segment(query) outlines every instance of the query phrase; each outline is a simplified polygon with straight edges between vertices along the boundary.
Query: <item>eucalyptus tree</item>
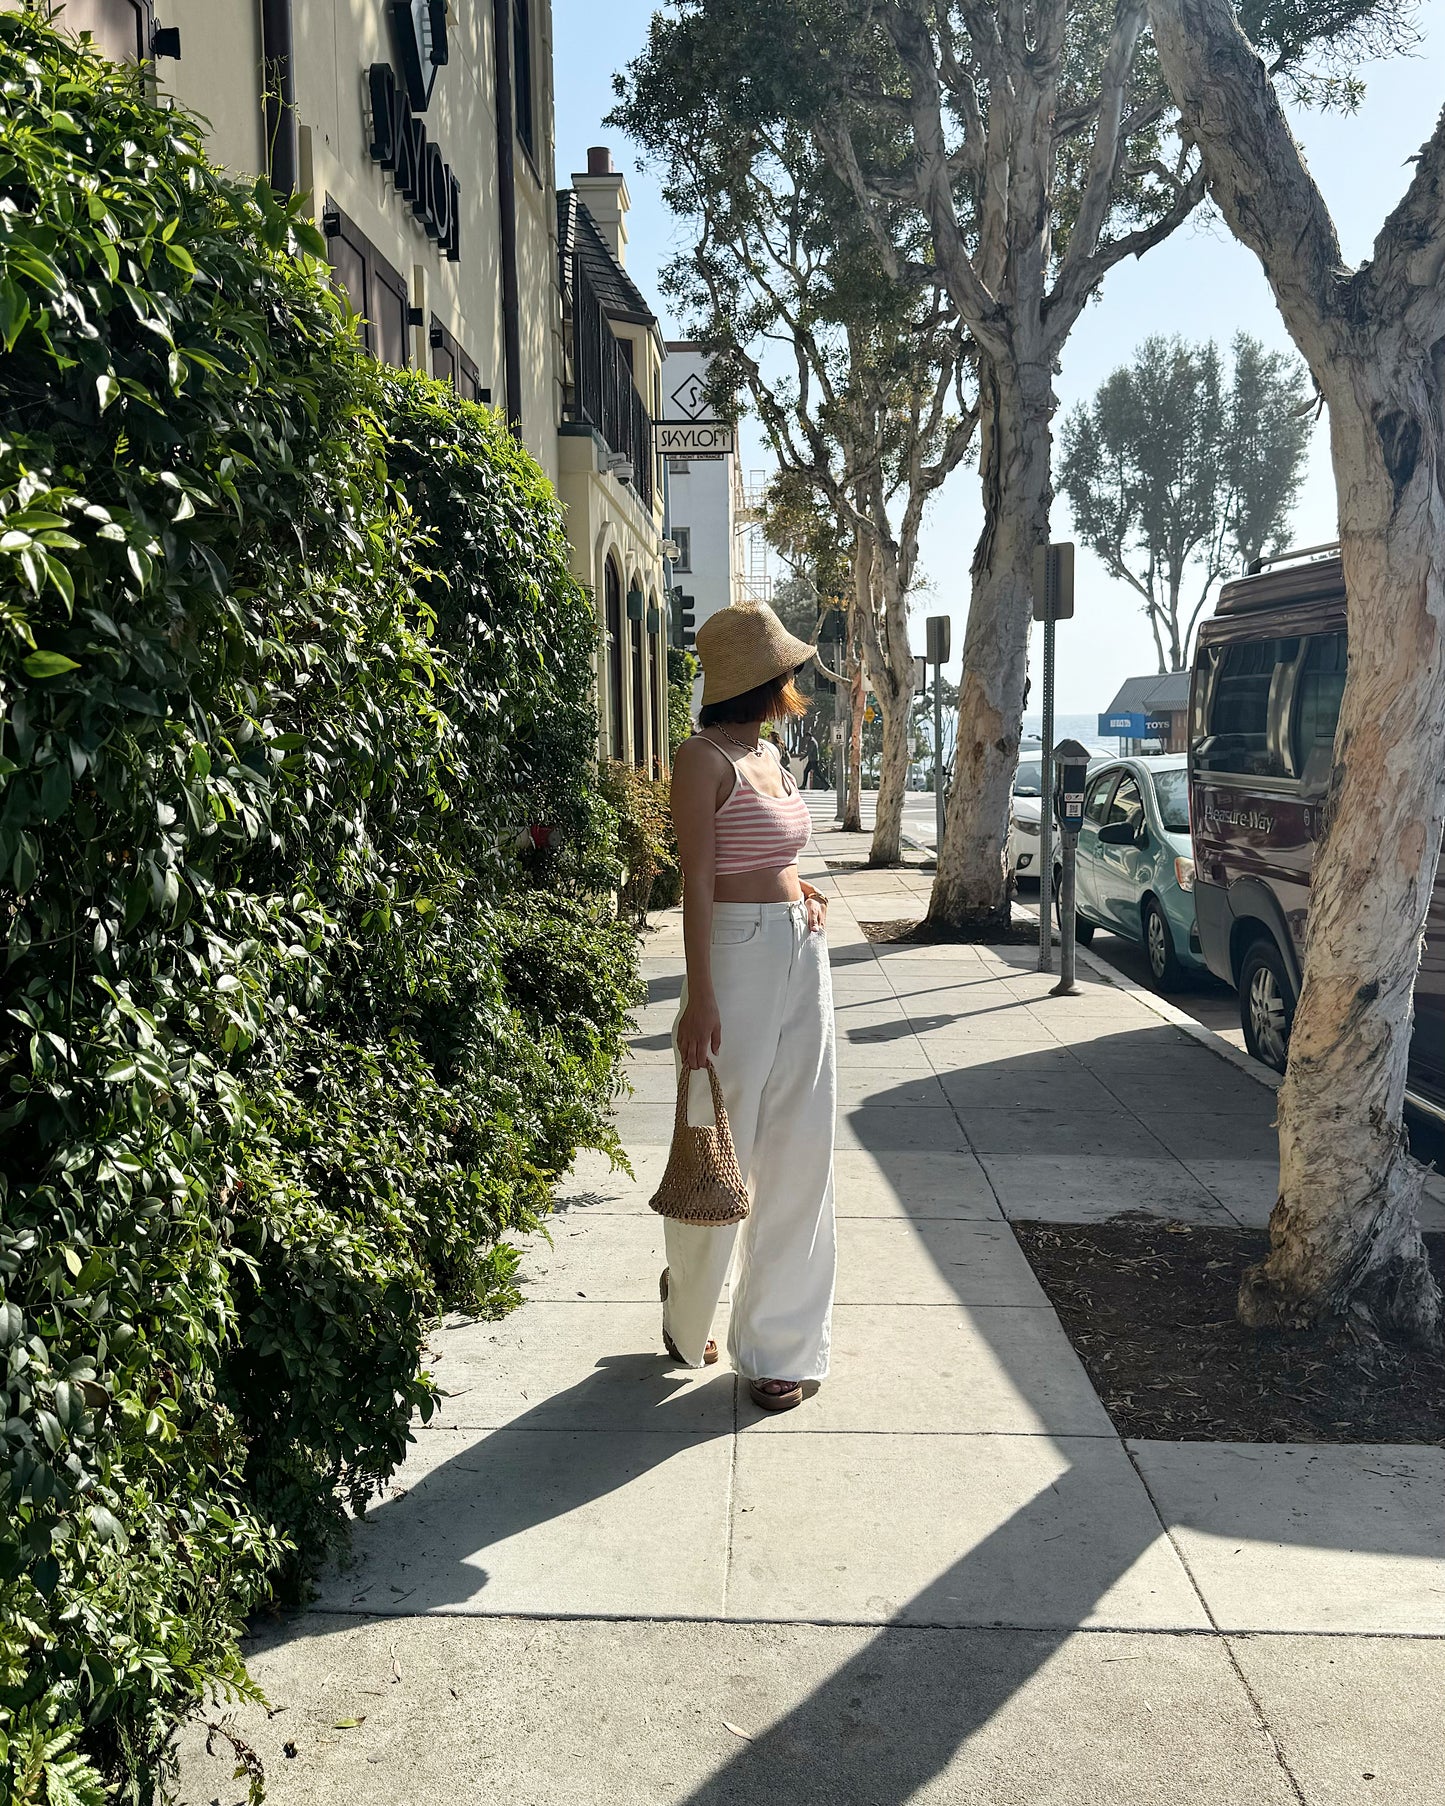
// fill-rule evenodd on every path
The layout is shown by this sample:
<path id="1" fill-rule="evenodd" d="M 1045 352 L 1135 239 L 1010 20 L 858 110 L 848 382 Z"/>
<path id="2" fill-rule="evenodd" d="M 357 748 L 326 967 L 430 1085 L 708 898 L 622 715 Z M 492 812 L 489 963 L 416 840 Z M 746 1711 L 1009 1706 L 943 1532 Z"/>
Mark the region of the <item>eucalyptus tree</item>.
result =
<path id="1" fill-rule="evenodd" d="M 803 132 L 852 206 L 835 216 L 838 231 L 866 230 L 885 276 L 905 295 L 929 284 L 943 289 L 971 342 L 977 373 L 984 524 L 974 557 L 962 672 L 957 769 L 929 912 L 934 924 L 985 932 L 1008 923 L 1007 830 L 1026 678 L 1034 550 L 1048 538 L 1053 374 L 1073 326 L 1113 266 L 1160 243 L 1192 213 L 1204 191 L 1197 153 L 1174 129 L 1172 104 L 1145 28 L 1146 0 L 674 0 L 672 13 L 655 16 L 642 68 L 665 63 L 693 109 L 713 113 L 741 137 L 786 126 Z M 1282 0 L 1267 33 L 1283 65 L 1296 69 L 1313 40 L 1379 10 L 1373 0 L 1338 0 L 1328 8 Z M 1351 75 L 1298 75 L 1297 88 L 1311 97 L 1349 98 Z"/>
<path id="2" fill-rule="evenodd" d="M 1214 584 L 1227 570 L 1248 562 L 1284 536 L 1302 477 L 1313 411 L 1302 365 L 1242 333 L 1234 340 L 1232 380 L 1226 383 L 1218 347 L 1157 336 L 1144 340 L 1130 363 L 1111 372 L 1088 405 L 1081 404 L 1064 422 L 1059 476 L 1079 537 L 1113 575 L 1139 594 L 1154 636 L 1160 672 L 1182 669 L 1196 623 Z"/>
<path id="3" fill-rule="evenodd" d="M 1326 203 L 1303 162 L 1266 63 L 1241 30 L 1228 0 L 1148 0 L 1162 64 L 1190 137 L 1200 146 L 1210 191 L 1233 233 L 1258 256 L 1286 324 L 1326 402 L 1338 497 L 1350 648 L 1324 833 L 1314 861 L 1301 994 L 1279 1106 L 1280 1182 L 1267 1259 L 1244 1277 L 1240 1313 L 1255 1325 L 1307 1323 L 1346 1309 L 1396 1334 L 1438 1337 L 1441 1301 L 1418 1232 L 1421 1169 L 1409 1160 L 1401 1122 L 1414 986 L 1445 816 L 1445 146 L 1444 113 L 1415 157 L 1407 189 L 1383 222 L 1369 261 L 1348 265 Z"/>
<path id="4" fill-rule="evenodd" d="M 619 82 L 619 105 L 611 118 L 662 164 L 665 197 L 692 234 L 690 246 L 667 267 L 662 286 L 688 312 L 691 334 L 714 354 L 712 388 L 720 404 L 741 395 L 756 414 L 785 478 L 809 484 L 852 548 L 854 613 L 866 680 L 878 701 L 884 735 L 871 864 L 898 862 L 908 767 L 913 667 L 907 604 L 917 569 L 921 524 L 929 502 L 967 454 L 975 428 L 968 339 L 945 292 L 933 285 L 898 285 L 881 266 L 872 235 L 852 215 L 852 201 L 807 131 L 788 120 L 740 123 L 720 109 L 699 105 L 690 59 L 675 56 L 681 39 L 655 29 L 647 51 Z M 899 210 L 886 227 L 893 244 L 916 256 L 924 250 L 919 220 Z"/>

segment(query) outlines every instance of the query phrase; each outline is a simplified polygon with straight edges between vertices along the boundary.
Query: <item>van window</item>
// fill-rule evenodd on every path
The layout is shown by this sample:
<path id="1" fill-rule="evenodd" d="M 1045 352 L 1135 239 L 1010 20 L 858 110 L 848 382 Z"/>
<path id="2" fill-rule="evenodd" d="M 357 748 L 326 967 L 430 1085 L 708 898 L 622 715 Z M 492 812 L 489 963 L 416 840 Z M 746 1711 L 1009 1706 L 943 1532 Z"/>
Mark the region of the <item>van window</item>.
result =
<path id="1" fill-rule="evenodd" d="M 1328 756 L 1332 748 L 1345 682 L 1347 658 L 1347 644 L 1344 632 L 1310 637 L 1299 680 L 1295 725 L 1295 770 L 1302 772 L 1317 749 Z"/>
<path id="2" fill-rule="evenodd" d="M 1199 770 L 1279 777 L 1285 776 L 1284 746 L 1279 720 L 1279 700 L 1285 676 L 1298 656 L 1300 640 L 1296 637 L 1240 640 L 1210 650 L 1217 663 L 1205 731 L 1196 751 L 1196 765 Z"/>

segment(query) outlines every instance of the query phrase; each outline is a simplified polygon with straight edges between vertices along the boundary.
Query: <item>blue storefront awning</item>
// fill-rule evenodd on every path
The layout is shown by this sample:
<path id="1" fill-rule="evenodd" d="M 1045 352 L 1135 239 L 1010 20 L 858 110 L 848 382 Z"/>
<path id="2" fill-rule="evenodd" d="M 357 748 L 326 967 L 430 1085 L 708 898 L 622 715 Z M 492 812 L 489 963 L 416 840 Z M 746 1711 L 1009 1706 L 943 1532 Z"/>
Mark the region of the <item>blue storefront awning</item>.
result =
<path id="1" fill-rule="evenodd" d="M 1171 731 L 1171 718 L 1166 715 L 1151 715 L 1141 711 L 1117 711 L 1112 713 L 1101 713 L 1098 717 L 1098 734 L 1102 737 L 1118 737 L 1132 739 L 1168 738 Z"/>

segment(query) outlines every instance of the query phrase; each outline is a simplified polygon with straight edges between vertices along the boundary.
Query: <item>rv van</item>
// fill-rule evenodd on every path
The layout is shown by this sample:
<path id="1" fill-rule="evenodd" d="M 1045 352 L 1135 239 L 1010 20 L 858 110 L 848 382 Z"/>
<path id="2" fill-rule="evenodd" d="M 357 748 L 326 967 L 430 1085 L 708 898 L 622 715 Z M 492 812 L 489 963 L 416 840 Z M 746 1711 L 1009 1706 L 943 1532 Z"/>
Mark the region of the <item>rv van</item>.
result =
<path id="1" fill-rule="evenodd" d="M 1246 1044 L 1253 1056 L 1282 1071 L 1299 991 L 1312 861 L 1321 830 L 1347 658 L 1345 593 L 1339 550 L 1326 546 L 1261 562 L 1249 574 L 1224 586 L 1215 615 L 1201 626 L 1192 675 L 1189 762 L 1191 822 L 1195 865 L 1194 898 L 1201 951 L 1209 969 L 1237 989 Z M 1408 1090 L 1410 1103 L 1445 1121 L 1445 872 L 1438 869 L 1427 919 L 1424 953 L 1416 985 Z"/>

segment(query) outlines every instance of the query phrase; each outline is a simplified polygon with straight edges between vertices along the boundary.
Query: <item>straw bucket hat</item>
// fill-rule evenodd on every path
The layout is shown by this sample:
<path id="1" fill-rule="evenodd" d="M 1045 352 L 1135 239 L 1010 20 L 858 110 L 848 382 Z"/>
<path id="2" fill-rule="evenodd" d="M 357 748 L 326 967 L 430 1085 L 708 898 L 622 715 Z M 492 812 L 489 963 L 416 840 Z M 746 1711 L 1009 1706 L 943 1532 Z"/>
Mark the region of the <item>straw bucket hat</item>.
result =
<path id="1" fill-rule="evenodd" d="M 697 630 L 696 643 L 704 674 L 702 706 L 723 702 L 793 671 L 812 660 L 815 648 L 789 633 L 773 610 L 764 603 L 742 603 L 727 607 L 711 615 Z"/>

